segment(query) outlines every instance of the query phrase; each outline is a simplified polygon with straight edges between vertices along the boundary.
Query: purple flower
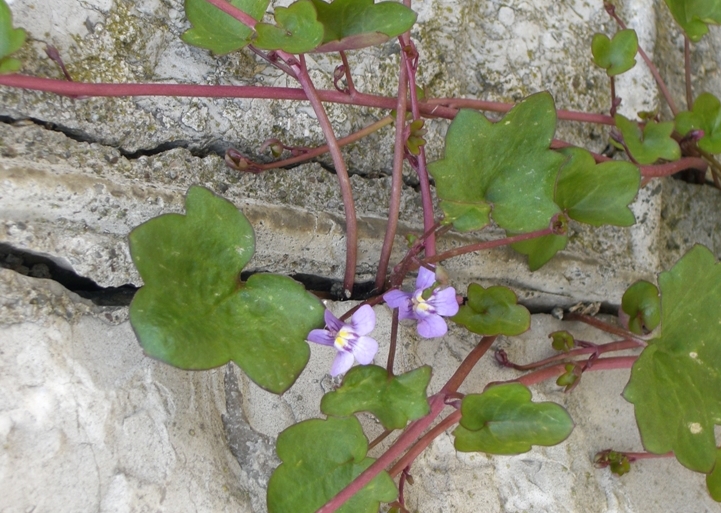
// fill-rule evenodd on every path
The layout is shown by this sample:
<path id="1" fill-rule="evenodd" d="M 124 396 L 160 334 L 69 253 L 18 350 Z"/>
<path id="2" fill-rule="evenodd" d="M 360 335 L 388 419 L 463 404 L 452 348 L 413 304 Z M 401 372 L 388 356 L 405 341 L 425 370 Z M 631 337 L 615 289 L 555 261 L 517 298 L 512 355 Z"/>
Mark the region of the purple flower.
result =
<path id="1" fill-rule="evenodd" d="M 349 370 L 355 358 L 359 363 L 365 365 L 371 363 L 378 349 L 378 342 L 372 338 L 365 336 L 373 330 L 375 325 L 375 314 L 371 306 L 363 304 L 352 316 L 349 324 L 344 323 L 334 316 L 329 310 L 325 311 L 324 317 L 326 324 L 326 329 L 315 329 L 310 332 L 307 338 L 308 341 L 328 346 L 334 346 L 338 352 L 331 367 L 330 375 L 334 377 Z"/>
<path id="2" fill-rule="evenodd" d="M 389 307 L 399 309 L 399 319 L 413 319 L 418 321 L 417 330 L 422 337 L 431 338 L 443 336 L 447 331 L 446 321 L 440 316 L 453 316 L 458 312 L 459 308 L 454 287 L 441 288 L 436 281 L 434 272 L 421 266 L 416 282 L 416 290 L 412 293 L 403 292 L 399 290 L 391 290 L 382 296 Z"/>

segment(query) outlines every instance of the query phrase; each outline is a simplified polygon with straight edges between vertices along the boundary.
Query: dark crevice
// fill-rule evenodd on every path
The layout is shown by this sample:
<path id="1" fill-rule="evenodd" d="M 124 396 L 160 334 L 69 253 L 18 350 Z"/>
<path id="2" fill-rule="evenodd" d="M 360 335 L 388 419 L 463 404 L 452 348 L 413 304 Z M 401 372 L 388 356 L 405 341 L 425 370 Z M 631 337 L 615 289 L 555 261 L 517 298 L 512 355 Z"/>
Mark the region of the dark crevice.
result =
<path id="1" fill-rule="evenodd" d="M 58 263 L 56 259 L 40 254 L 17 249 L 7 244 L 0 243 L 0 267 L 12 270 L 20 274 L 36 278 L 49 279 L 57 282 L 70 291 L 100 306 L 128 306 L 139 288 L 132 285 L 125 285 L 118 287 L 102 287 L 89 278 L 81 276 Z M 308 274 L 295 274 L 290 277 L 304 285 L 305 288 L 323 299 L 344 300 L 342 281 Z M 374 282 L 355 283 L 351 300 L 364 300 L 373 295 L 374 289 Z M 241 272 L 241 280 L 245 281 L 257 272 Z"/>
<path id="2" fill-rule="evenodd" d="M 49 279 L 57 282 L 69 290 L 99 306 L 125 306 L 129 305 L 138 288 L 132 285 L 125 285 L 118 287 L 102 287 L 92 280 L 82 276 L 60 265 L 52 258 L 35 253 L 19 250 L 6 244 L 0 243 L 0 267 L 10 269 L 21 274 L 37 278 Z"/>

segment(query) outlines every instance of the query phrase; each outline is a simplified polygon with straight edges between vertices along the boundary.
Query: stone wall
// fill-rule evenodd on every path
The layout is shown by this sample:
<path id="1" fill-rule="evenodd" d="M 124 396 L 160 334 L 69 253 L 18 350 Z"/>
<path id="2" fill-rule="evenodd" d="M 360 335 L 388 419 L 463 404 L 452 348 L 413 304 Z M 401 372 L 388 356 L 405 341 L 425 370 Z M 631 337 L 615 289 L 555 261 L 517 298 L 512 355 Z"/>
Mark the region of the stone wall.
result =
<path id="1" fill-rule="evenodd" d="M 261 391 L 232 366 L 207 372 L 184 372 L 144 357 L 127 320 L 127 298 L 141 282 L 128 254 L 127 235 L 133 227 L 164 212 L 181 212 L 186 188 L 199 183 L 234 202 L 257 230 L 257 252 L 248 268 L 335 282 L 342 278 L 345 246 L 342 203 L 329 157 L 297 167 L 258 175 L 240 174 L 225 167 L 221 155 L 230 145 L 259 160 L 261 143 L 272 136 L 294 145 L 318 145 L 323 137 L 308 104 L 281 101 L 156 98 L 73 99 L 0 87 L 0 274 L 0 512 L 36 511 L 168 512 L 265 511 L 264 487 L 277 462 L 273 439 L 291 423 L 317 416 L 320 397 L 335 384 L 326 373 L 333 355 L 313 346 L 310 364 L 293 387 L 280 398 Z M 718 506 L 707 496 L 703 479 L 670 460 L 644 462 L 622 479 L 592 467 L 592 455 L 600 449 L 642 450 L 630 405 L 619 397 L 628 371 L 587 375 L 570 396 L 551 384 L 534 388 L 534 397 L 566 405 L 578 425 L 567 443 L 513 457 L 456 454 L 450 435 L 441 436 L 413 466 L 416 484 L 406 491 L 412 510 L 452 512 L 639 511 L 711 511 Z M 615 31 L 599 2 L 418 0 L 419 22 L 412 32 L 422 57 L 419 79 L 431 95 L 514 101 L 539 90 L 550 89 L 559 108 L 600 112 L 608 109 L 607 79 L 590 61 L 590 40 L 596 31 Z M 459 291 L 471 282 L 509 285 L 536 314 L 530 333 L 496 342 L 517 362 L 548 355 L 547 333 L 563 327 L 590 341 L 605 341 L 603 336 L 575 324 L 571 328 L 543 312 L 584 301 L 617 306 L 626 287 L 639 278 L 651 279 L 699 241 L 721 256 L 718 190 L 671 180 L 655 180 L 641 191 L 633 207 L 640 223 L 629 229 L 587 229 L 573 224 L 569 246 L 543 269 L 530 274 L 523 258 L 505 248 L 457 258 L 447 266 Z M 215 59 L 206 51 L 186 46 L 178 37 L 187 27 L 180 0 L 66 0 L 56 3 L 15 0 L 11 5 L 16 25 L 27 29 L 32 39 L 21 53 L 27 74 L 60 78 L 60 72 L 43 54 L 44 43 L 56 45 L 76 80 L 295 86 L 280 73 L 244 51 Z M 359 216 L 360 231 L 358 281 L 373 280 L 387 214 L 393 134 L 389 128 L 345 149 Z M 638 31 L 641 45 L 656 59 L 682 105 L 680 37 L 662 2 L 631 0 L 619 10 Z M 399 372 L 427 363 L 435 369 L 430 391 L 435 393 L 476 341 L 455 327 L 441 342 L 420 340 L 405 327 L 400 337 Z M 393 96 L 399 47 L 390 43 L 350 55 L 357 88 Z M 655 85 L 643 63 L 617 82 L 627 116 L 659 106 Z M 695 91 L 721 92 L 716 61 L 721 38 L 716 30 L 694 52 Z M 394 261 L 402 255 L 405 234 L 422 230 L 416 180 L 407 170 Z M 328 105 L 333 125 L 342 136 L 385 116 L 374 109 Z M 557 136 L 600 152 L 607 143 L 605 129 L 562 121 Z M 486 357 L 461 391 L 478 391 L 487 381 L 511 377 Z M 336 57 L 323 55 L 308 59 L 319 88 L 330 88 Z M 447 121 L 429 121 L 428 152 L 432 159 L 440 156 Z M 390 319 L 386 307 L 376 307 L 378 340 L 387 339 Z M 499 234 L 451 235 L 441 243 L 450 246 Z M 348 304 L 328 303 L 335 312 L 346 311 Z M 365 418 L 371 437 L 379 427 Z"/>

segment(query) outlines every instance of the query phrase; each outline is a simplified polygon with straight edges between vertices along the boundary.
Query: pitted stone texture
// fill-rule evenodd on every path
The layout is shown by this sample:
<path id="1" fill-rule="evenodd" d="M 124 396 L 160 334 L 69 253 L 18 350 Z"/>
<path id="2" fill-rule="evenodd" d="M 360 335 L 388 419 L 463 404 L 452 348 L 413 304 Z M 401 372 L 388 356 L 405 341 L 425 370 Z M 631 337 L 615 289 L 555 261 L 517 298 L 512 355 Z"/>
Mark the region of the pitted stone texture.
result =
<path id="1" fill-rule="evenodd" d="M 24 277 L 9 270 L 0 270 L 0 435 L 0 510 L 10 513 L 32 511 L 37 513 L 91 511 L 122 513 L 161 511 L 192 512 L 253 512 L 239 480 L 241 472 L 226 446 L 220 414 L 225 410 L 222 371 L 196 372 L 180 371 L 144 356 L 126 319 L 127 309 L 104 309 L 93 306 L 51 281 Z"/>
<path id="2" fill-rule="evenodd" d="M 617 28 L 599 3 L 514 0 L 510 2 L 431 0 L 415 3 L 419 21 L 411 31 L 420 53 L 418 81 L 432 97 L 466 97 L 515 102 L 534 92 L 550 90 L 560 108 L 596 112 L 608 111 L 608 78 L 590 59 L 590 42 L 595 32 L 613 33 Z M 104 0 L 56 5 L 51 16 L 28 0 L 16 0 L 12 5 L 16 25 L 27 28 L 35 41 L 21 53 L 27 74 L 61 78 L 60 70 L 43 55 L 44 42 L 57 46 L 75 80 L 95 82 L 163 82 L 297 87 L 296 82 L 246 50 L 215 58 L 208 51 L 186 45 L 179 37 L 188 26 L 181 0 L 111 2 Z M 28 116 L 77 131 L 96 141 L 132 152 L 170 142 L 187 144 L 191 149 L 221 151 L 233 145 L 255 159 L 264 140 L 276 137 L 293 146 L 319 145 L 323 136 L 312 111 L 306 103 L 241 99 L 169 98 L 116 98 L 76 100 L 0 87 L 0 114 L 20 118 Z M 349 53 L 354 80 L 359 91 L 393 97 L 396 93 L 400 46 L 394 41 L 378 47 Z M 345 150 L 351 172 L 369 175 L 391 172 L 393 131 L 387 130 Z M 622 78 L 617 88 L 625 99 L 624 108 L 652 110 L 656 105 L 656 87 L 642 63 L 627 78 Z M 639 32 L 644 46 L 654 49 L 656 11 L 666 7 L 650 0 L 632 0 L 618 9 Z M 328 114 L 338 134 L 343 136 L 384 116 L 376 109 L 327 104 Z M 557 136 L 576 144 L 591 145 L 592 150 L 601 151 L 606 144 L 604 128 L 563 123 Z M 332 72 L 340 62 L 336 55 L 316 54 L 306 57 L 317 88 L 333 90 Z M 447 121 L 428 122 L 427 149 L 432 160 L 440 156 Z"/>

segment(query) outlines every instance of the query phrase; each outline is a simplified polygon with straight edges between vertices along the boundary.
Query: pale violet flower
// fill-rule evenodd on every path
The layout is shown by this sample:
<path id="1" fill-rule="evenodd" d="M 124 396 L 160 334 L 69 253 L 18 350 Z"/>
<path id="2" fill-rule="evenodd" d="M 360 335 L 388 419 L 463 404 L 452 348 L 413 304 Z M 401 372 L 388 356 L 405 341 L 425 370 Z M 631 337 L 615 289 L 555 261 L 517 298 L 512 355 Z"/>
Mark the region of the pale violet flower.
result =
<path id="1" fill-rule="evenodd" d="M 399 319 L 412 319 L 418 321 L 417 330 L 422 337 L 431 338 L 443 336 L 447 331 L 446 321 L 441 316 L 447 317 L 455 315 L 459 309 L 455 289 L 451 287 L 441 288 L 436 281 L 435 272 L 420 266 L 416 283 L 416 289 L 412 294 L 398 290 L 392 290 L 384 294 L 383 298 L 389 307 L 399 309 Z"/>
<path id="2" fill-rule="evenodd" d="M 310 332 L 307 338 L 308 341 L 328 346 L 333 346 L 338 352 L 331 367 L 330 374 L 334 377 L 347 371 L 351 368 L 354 358 L 361 364 L 365 365 L 371 363 L 378 350 L 378 342 L 367 335 L 375 328 L 375 314 L 371 306 L 363 305 L 351 316 L 350 323 L 344 323 L 334 316 L 329 310 L 325 311 L 324 317 L 326 324 L 326 329 L 315 329 Z"/>

